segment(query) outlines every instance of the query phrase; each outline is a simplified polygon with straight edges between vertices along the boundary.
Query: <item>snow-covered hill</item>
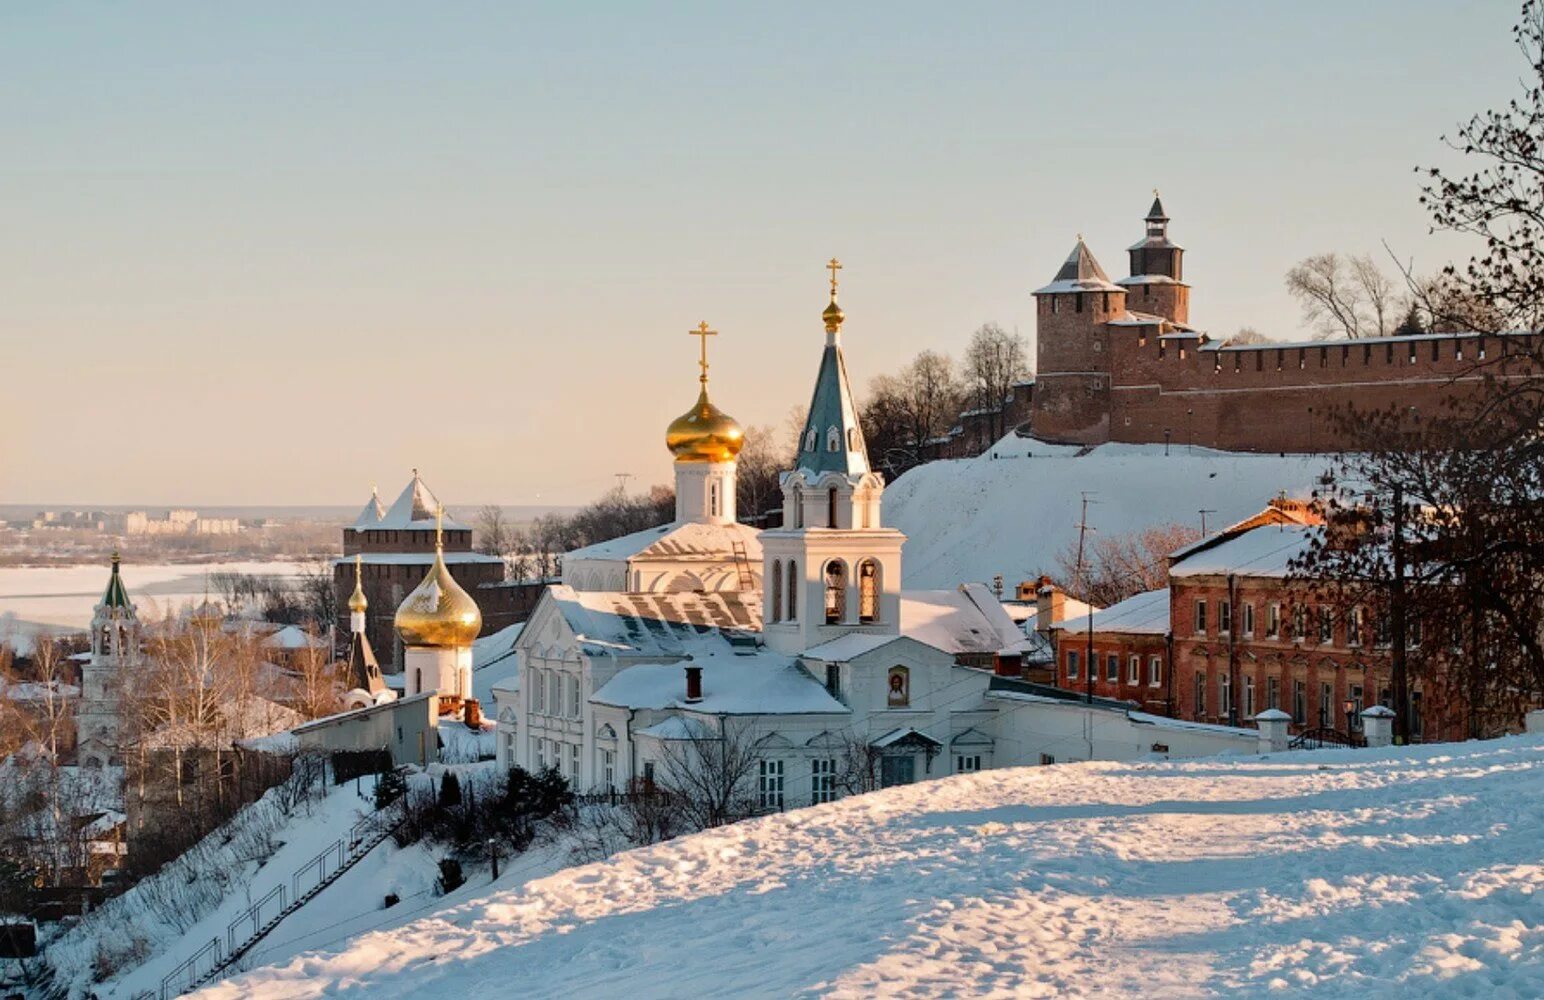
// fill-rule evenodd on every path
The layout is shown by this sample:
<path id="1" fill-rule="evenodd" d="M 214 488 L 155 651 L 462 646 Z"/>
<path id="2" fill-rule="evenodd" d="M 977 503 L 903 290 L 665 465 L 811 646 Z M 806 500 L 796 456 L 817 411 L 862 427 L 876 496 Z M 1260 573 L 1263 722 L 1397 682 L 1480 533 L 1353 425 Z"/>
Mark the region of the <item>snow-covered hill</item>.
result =
<path id="1" fill-rule="evenodd" d="M 893 996 L 1544 996 L 1544 873 L 1537 834 L 1544 820 L 1544 736 L 1400 750 L 1315 752 L 1169 763 L 1099 763 L 992 771 L 907 786 L 709 831 L 495 891 L 390 931 L 361 935 L 343 950 L 254 971 L 207 990 L 206 998 L 472 997 Z"/>
<path id="2" fill-rule="evenodd" d="M 1166 456 L 1162 445 L 1104 445 L 1080 455 L 1080 448 L 1047 444 L 1010 434 L 986 454 L 975 459 L 933 462 L 908 471 L 885 489 L 884 519 L 910 536 L 904 550 L 903 572 L 907 588 L 951 587 L 963 582 L 989 582 L 1000 573 L 1010 587 L 1043 571 L 1055 571 L 1057 553 L 1076 542 L 1082 490 L 1092 492 L 1089 522 L 1104 537 L 1119 535 L 1174 521 L 1200 527 L 1199 511 L 1206 508 L 1210 531 L 1257 513 L 1277 493 L 1307 497 L 1330 462 L 1323 456 L 1240 454 L 1174 446 Z"/>

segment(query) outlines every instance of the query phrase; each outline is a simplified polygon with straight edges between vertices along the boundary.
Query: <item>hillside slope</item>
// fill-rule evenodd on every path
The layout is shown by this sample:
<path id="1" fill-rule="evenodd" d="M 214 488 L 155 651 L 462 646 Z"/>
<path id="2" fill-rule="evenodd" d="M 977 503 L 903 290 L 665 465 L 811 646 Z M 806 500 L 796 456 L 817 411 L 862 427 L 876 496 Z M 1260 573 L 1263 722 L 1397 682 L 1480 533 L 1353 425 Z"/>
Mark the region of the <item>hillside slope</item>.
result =
<path id="1" fill-rule="evenodd" d="M 1103 445 L 1082 456 L 1076 447 L 1050 445 L 1009 434 L 983 457 L 930 463 L 907 472 L 885 489 L 884 520 L 909 535 L 903 554 L 904 585 L 910 588 L 952 587 L 962 582 L 989 582 L 1000 573 L 1008 586 L 1055 568 L 1057 553 L 1076 543 L 1082 491 L 1092 491 L 1089 521 L 1103 538 L 1170 522 L 1200 526 L 1199 510 L 1208 509 L 1207 526 L 1211 531 L 1256 513 L 1279 492 L 1306 497 L 1330 462 L 1325 456 L 1242 454 L 1172 446 L 1166 456 L 1162 445 Z"/>
<path id="2" fill-rule="evenodd" d="M 1163 763 L 1100 763 L 991 771 L 907 786 L 726 827 L 564 871 L 457 905 L 392 931 L 359 936 L 344 950 L 254 971 L 204 992 L 205 997 L 300 998 L 342 994 L 373 997 L 742 996 L 832 995 L 1195 996 L 1544 995 L 1544 878 L 1536 835 L 1544 816 L 1544 738 L 1536 737 L 1386 751 L 1329 751 Z"/>

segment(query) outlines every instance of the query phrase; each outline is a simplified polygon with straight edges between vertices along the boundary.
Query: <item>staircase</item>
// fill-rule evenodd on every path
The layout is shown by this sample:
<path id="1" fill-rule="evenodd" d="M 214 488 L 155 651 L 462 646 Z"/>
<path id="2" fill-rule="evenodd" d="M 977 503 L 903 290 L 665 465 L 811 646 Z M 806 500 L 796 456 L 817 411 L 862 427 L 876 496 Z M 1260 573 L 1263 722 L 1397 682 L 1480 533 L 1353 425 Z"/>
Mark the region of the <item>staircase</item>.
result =
<path id="1" fill-rule="evenodd" d="M 337 840 L 293 872 L 288 884 L 280 883 L 229 923 L 225 940 L 215 937 L 162 979 L 158 993 L 143 992 L 133 1000 L 170 1000 L 219 978 L 290 915 L 334 883 L 395 831 L 403 820 L 385 824 L 379 816 L 370 816 L 355 824 L 347 837 Z"/>
<path id="2" fill-rule="evenodd" d="M 731 544 L 738 575 L 740 592 L 750 592 L 754 590 L 754 578 L 751 569 L 747 551 L 743 542 L 737 539 Z"/>

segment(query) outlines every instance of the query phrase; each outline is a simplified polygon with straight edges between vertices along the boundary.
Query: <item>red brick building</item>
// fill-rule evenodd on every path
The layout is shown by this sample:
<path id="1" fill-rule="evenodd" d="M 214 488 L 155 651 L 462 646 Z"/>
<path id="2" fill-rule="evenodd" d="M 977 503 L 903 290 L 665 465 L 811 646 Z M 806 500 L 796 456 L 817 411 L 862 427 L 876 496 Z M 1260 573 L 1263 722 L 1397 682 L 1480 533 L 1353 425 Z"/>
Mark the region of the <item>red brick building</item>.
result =
<path id="1" fill-rule="evenodd" d="M 1317 526 L 1286 523 L 1250 526 L 1246 523 L 1184 549 L 1170 560 L 1170 628 L 1172 633 L 1174 716 L 1193 721 L 1239 724 L 1272 707 L 1290 714 L 1294 733 L 1320 727 L 1359 732 L 1361 710 L 1375 704 L 1392 705 L 1390 648 L 1386 614 L 1374 607 L 1344 610 L 1316 601 L 1301 583 L 1288 581 L 1290 562 L 1305 550 Z M 1452 740 L 1469 736 L 1464 701 L 1440 688 L 1440 670 L 1411 671 L 1411 731 L 1413 740 Z M 1416 624 L 1409 639 L 1412 666 L 1444 656 Z"/>
<path id="2" fill-rule="evenodd" d="M 1146 219 L 1146 237 L 1129 248 L 1131 276 L 1111 282 L 1081 239 L 1051 283 L 1037 291 L 1037 367 L 1030 424 L 1036 438 L 1084 445 L 1108 442 L 1197 444 L 1232 451 L 1307 452 L 1342 449 L 1350 443 L 1337 431 L 1331 416 L 1342 408 L 1379 409 L 1394 406 L 1430 412 L 1451 394 L 1472 391 L 1482 383 L 1476 364 L 1498 378 L 1519 378 L 1532 370 L 1531 352 L 1539 346 L 1533 334 L 1446 333 L 1327 342 L 1234 345 L 1213 340 L 1189 325 L 1190 286 L 1184 280 L 1184 249 L 1169 239 L 1165 209 L 1156 198 Z"/>
<path id="3" fill-rule="evenodd" d="M 1057 686 L 1102 697 L 1136 703 L 1143 711 L 1166 716 L 1171 715 L 1173 681 L 1170 670 L 1170 592 L 1166 589 L 1142 593 L 1087 616 L 1077 616 L 1055 623 L 1052 627 L 1057 653 Z M 1090 618 L 1092 623 L 1092 658 L 1089 651 Z"/>

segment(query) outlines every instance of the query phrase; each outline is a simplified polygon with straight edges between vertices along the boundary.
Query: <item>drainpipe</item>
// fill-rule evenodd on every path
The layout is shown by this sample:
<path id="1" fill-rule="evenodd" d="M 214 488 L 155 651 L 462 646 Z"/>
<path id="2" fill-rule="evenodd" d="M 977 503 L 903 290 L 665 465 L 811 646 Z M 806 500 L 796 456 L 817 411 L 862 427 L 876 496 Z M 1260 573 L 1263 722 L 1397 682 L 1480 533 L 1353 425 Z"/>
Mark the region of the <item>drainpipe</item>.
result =
<path id="1" fill-rule="evenodd" d="M 1238 663 L 1236 642 L 1242 617 L 1237 598 L 1237 589 L 1236 574 L 1230 573 L 1227 578 L 1230 617 L 1228 641 L 1229 701 L 1227 708 L 1228 725 L 1239 726 L 1237 707 L 1238 701 Z"/>

